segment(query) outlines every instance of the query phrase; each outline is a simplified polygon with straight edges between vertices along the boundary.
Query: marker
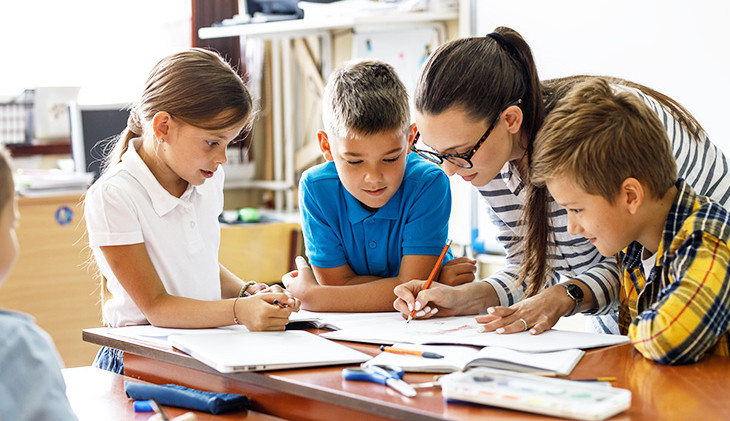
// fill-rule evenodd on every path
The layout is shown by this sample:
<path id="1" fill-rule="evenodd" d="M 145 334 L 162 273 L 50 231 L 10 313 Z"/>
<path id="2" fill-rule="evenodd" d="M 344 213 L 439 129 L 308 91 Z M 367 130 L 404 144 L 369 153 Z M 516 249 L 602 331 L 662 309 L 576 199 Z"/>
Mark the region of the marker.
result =
<path id="1" fill-rule="evenodd" d="M 423 291 L 429 288 L 445 256 L 453 240 L 448 240 L 447 244 L 444 247 L 441 253 L 424 286 Z M 410 313 L 407 319 L 407 324 L 412 320 L 416 313 L 415 307 Z"/>
<path id="2" fill-rule="evenodd" d="M 616 381 L 616 377 L 596 377 L 596 378 L 576 379 L 569 379 L 573 381 L 586 382 L 612 382 Z"/>
<path id="3" fill-rule="evenodd" d="M 284 304 L 280 302 L 276 299 L 273 302 L 273 304 L 277 305 L 280 308 L 286 308 L 289 306 L 286 304 Z"/>
<path id="4" fill-rule="evenodd" d="M 445 357 L 442 355 L 437 353 L 425 351 L 412 350 L 399 348 L 395 348 L 390 346 L 381 345 L 380 348 L 381 351 L 405 355 L 413 355 L 422 357 L 427 358 L 439 359 Z"/>

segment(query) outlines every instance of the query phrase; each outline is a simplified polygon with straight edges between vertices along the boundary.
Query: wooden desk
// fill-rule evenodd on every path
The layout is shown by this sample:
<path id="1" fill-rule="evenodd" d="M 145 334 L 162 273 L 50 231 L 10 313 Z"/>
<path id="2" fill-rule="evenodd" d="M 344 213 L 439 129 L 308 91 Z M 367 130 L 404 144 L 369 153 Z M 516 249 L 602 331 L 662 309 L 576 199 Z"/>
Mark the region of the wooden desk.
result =
<path id="1" fill-rule="evenodd" d="M 133 407 L 133 400 L 127 397 L 124 391 L 124 381 L 140 381 L 135 379 L 92 367 L 86 367 L 70 368 L 62 370 L 67 389 L 66 393 L 72 408 L 80 421 L 113 421 L 146 420 L 154 413 L 135 413 Z M 192 411 L 171 407 L 163 407 L 166 413 L 171 417 L 175 417 L 187 412 L 192 412 L 196 414 L 198 421 L 220 421 L 227 420 L 272 421 L 281 420 L 279 418 L 247 410 L 234 411 L 219 415 L 214 415 L 198 411 Z"/>
<path id="2" fill-rule="evenodd" d="M 547 417 L 487 407 L 444 403 L 440 390 L 422 389 L 414 399 L 405 398 L 388 388 L 369 383 L 344 381 L 341 377 L 341 366 L 256 373 L 223 374 L 176 350 L 112 335 L 105 328 L 84 330 L 84 340 L 125 350 L 125 374 L 154 383 L 170 382 L 217 392 L 243 393 L 249 396 L 254 410 L 293 420 L 384 420 L 389 419 L 423 421 L 428 420 L 523 420 L 550 419 Z M 588 351 L 569 378 L 587 378 L 603 376 L 616 376 L 615 386 L 630 389 L 633 394 L 632 407 L 612 420 L 679 420 L 696 419 L 704 421 L 726 419 L 730 409 L 727 393 L 730 382 L 730 358 L 710 356 L 698 364 L 675 367 L 663 366 L 644 359 L 630 344 Z M 431 374 L 407 373 L 404 378 L 409 384 L 431 380 Z M 372 355 L 379 353 L 377 346 L 347 343 L 352 347 Z"/>

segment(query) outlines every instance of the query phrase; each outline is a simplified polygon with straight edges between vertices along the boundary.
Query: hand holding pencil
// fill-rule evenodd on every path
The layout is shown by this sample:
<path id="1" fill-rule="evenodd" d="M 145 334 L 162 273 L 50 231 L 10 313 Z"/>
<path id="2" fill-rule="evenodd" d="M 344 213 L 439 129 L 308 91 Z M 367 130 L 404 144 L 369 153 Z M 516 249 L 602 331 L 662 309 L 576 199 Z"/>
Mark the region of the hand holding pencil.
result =
<path id="1" fill-rule="evenodd" d="M 452 240 L 449 240 L 443 249 L 423 288 L 423 290 L 428 290 L 430 287 L 435 277 L 452 242 Z M 409 323 L 416 314 L 418 308 L 414 307 L 410 312 L 408 317 L 406 323 Z"/>

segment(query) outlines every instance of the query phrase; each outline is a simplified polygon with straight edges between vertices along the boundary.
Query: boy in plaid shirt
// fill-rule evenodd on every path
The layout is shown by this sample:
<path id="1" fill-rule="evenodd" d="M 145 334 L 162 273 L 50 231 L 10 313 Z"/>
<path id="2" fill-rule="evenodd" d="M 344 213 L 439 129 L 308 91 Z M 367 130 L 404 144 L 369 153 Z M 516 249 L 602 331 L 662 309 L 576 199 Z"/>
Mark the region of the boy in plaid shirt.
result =
<path id="1" fill-rule="evenodd" d="M 627 334 L 638 351 L 647 358 L 663 364 L 680 364 L 697 362 L 707 353 L 729 356 L 730 276 L 727 269 L 730 259 L 730 213 L 707 197 L 697 195 L 685 181 L 677 178 L 677 169 L 666 131 L 654 113 L 638 98 L 610 85 L 602 78 L 576 85 L 547 118 L 536 140 L 532 157 L 531 183 L 545 185 L 555 200 L 568 211 L 568 232 L 586 236 L 604 256 L 616 255 L 621 281 L 619 323 L 621 334 Z"/>

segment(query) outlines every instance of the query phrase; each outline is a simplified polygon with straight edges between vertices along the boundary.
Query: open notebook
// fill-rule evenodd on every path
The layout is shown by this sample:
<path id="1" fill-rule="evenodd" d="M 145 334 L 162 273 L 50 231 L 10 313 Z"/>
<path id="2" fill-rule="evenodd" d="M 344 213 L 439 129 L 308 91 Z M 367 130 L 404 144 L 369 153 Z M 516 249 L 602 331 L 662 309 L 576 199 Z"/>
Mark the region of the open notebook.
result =
<path id="1" fill-rule="evenodd" d="M 320 337 L 305 331 L 284 331 L 276 332 L 209 333 L 186 335 L 168 335 L 169 344 L 222 373 L 272 370 L 304 367 L 359 363 L 371 359 L 369 355 Z"/>
<path id="2" fill-rule="evenodd" d="M 474 367 L 488 367 L 521 372 L 563 375 L 568 375 L 584 355 L 584 351 L 577 349 L 571 349 L 549 352 L 524 352 L 498 347 L 485 347 L 480 349 L 464 346 L 418 345 L 401 343 L 393 345 L 396 348 L 421 351 L 428 351 L 440 354 L 444 358 L 426 358 L 418 356 L 383 352 L 368 361 L 363 365 L 392 365 L 401 367 L 407 372 L 446 373 Z"/>

